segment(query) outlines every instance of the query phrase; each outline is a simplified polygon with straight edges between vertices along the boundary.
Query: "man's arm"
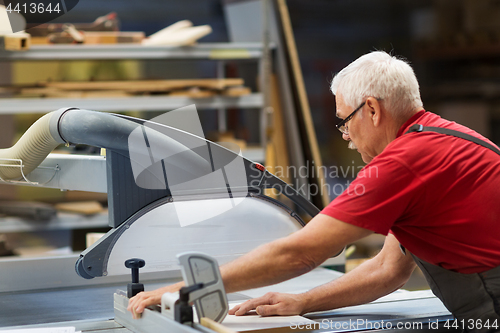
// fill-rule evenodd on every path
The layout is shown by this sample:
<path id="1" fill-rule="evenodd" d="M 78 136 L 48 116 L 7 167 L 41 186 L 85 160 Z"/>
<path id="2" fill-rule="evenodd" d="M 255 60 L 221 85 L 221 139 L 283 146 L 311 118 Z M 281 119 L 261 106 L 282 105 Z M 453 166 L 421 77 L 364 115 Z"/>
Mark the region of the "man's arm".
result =
<path id="1" fill-rule="evenodd" d="M 347 245 L 374 232 L 346 223 L 326 215 L 318 214 L 303 228 L 287 237 L 263 245 L 234 261 L 221 267 L 221 273 L 225 288 L 228 293 L 275 284 L 303 274 L 318 266 L 330 257 L 340 252 Z"/>
<path id="2" fill-rule="evenodd" d="M 410 254 L 403 255 L 398 242 L 391 233 L 387 237 L 382 251 L 376 256 L 340 278 L 331 282 L 313 289 L 305 293 L 297 295 L 274 293 L 268 293 L 262 297 L 250 300 L 230 310 L 230 314 L 242 315 L 251 310 L 256 309 L 259 314 L 264 316 L 273 315 L 293 315 L 311 312 L 329 310 L 349 306 L 367 303 L 401 288 L 408 279 L 416 266 Z"/>
<path id="3" fill-rule="evenodd" d="M 341 251 L 346 245 L 372 233 L 372 231 L 342 222 L 326 215 L 317 214 L 305 227 L 289 236 L 258 247 L 247 254 L 221 267 L 221 273 L 227 293 L 275 284 L 303 274 L 313 269 L 330 257 Z M 137 313 L 142 313 L 145 307 L 161 302 L 161 293 L 177 291 L 183 284 L 179 284 L 144 293 L 140 293 L 130 300 L 128 310 Z"/>
<path id="4" fill-rule="evenodd" d="M 391 233 L 387 237 L 382 250 L 378 255 L 359 266 L 344 276 L 325 285 L 312 289 L 304 294 L 305 302 L 305 307 L 303 312 L 309 312 L 326 310 L 367 303 L 373 301 L 394 291 L 402 287 L 409 279 L 416 265 L 409 252 L 405 256 L 401 251 L 398 240 Z"/>

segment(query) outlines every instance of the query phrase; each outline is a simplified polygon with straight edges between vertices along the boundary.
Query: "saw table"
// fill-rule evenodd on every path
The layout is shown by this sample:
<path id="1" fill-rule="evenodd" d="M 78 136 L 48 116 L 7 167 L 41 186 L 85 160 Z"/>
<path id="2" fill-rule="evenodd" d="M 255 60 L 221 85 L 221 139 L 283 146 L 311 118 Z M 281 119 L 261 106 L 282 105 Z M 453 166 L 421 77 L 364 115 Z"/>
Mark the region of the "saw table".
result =
<path id="1" fill-rule="evenodd" d="M 78 330 L 85 332 L 119 333 L 131 331 L 114 320 L 115 316 L 113 308 L 113 293 L 118 289 L 124 289 L 126 282 L 75 288 L 63 288 L 59 290 L 43 290 L 26 292 L 4 293 L 0 295 L 0 329 L 56 327 L 74 326 Z M 428 290 L 411 292 L 399 291 L 368 304 L 306 315 L 303 321 L 287 322 L 287 318 L 283 316 L 284 327 L 288 327 L 290 332 L 302 322 L 304 327 L 312 321 L 318 323 L 306 332 L 357 332 L 368 331 L 369 327 L 381 329 L 390 325 L 393 332 L 421 332 L 426 330 L 434 332 L 454 332 L 443 327 L 450 315 L 441 302 Z M 302 276 L 274 286 L 228 295 L 229 302 L 241 301 L 262 295 L 269 291 L 299 293 L 339 277 L 341 273 L 321 268 Z M 168 279 L 160 282 L 156 281 L 146 282 L 146 290 L 152 290 L 180 279 Z M 250 322 L 258 331 L 260 323 L 255 320 Z M 185 332 L 198 332 L 199 330 L 187 327 Z M 428 327 L 430 323 L 440 328 L 432 329 Z M 403 325 L 401 330 L 397 330 L 397 324 Z M 284 332 L 276 327 L 275 332 Z M 164 332 L 175 332 L 166 328 Z"/>
<path id="2" fill-rule="evenodd" d="M 92 286 L 6 293 L 0 294 L 0 329 L 25 328 L 58 327 L 74 326 L 78 330 L 86 332 L 102 332 L 119 333 L 131 331 L 114 320 L 113 295 L 117 289 L 124 289 L 127 281 Z M 443 326 L 447 319 L 452 318 L 441 302 L 428 290 L 411 292 L 399 291 L 368 304 L 330 311 L 309 314 L 304 316 L 303 325 L 310 324 L 309 319 L 317 323 L 315 328 L 307 331 L 322 332 L 355 332 L 367 330 L 367 326 L 382 328 L 382 324 L 395 326 L 391 331 L 396 331 L 397 324 L 415 328 L 411 330 L 400 330 L 405 332 L 422 331 L 431 323 L 439 323 L 441 330 L 433 328 L 433 332 L 448 331 Z M 320 268 L 302 276 L 277 285 L 228 295 L 229 303 L 245 300 L 262 295 L 269 291 L 299 293 L 339 277 L 342 273 L 322 268 Z M 177 282 L 181 278 L 172 278 L 161 281 L 147 281 L 145 290 L 152 290 L 170 283 Z M 284 326 L 293 327 L 298 325 L 297 320 L 287 325 L 287 318 L 283 317 Z M 253 324 L 257 329 L 260 323 L 253 320 Z M 187 332 L 198 332 L 194 329 L 189 328 Z M 166 328 L 165 332 L 172 332 Z"/>

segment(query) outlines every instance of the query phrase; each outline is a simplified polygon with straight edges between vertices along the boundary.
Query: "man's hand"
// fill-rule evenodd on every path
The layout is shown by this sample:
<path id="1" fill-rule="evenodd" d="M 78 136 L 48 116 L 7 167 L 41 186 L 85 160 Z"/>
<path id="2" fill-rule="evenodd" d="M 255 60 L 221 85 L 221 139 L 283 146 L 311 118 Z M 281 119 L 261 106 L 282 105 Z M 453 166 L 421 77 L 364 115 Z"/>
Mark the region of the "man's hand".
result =
<path id="1" fill-rule="evenodd" d="M 263 316 L 282 315 L 280 316 L 298 315 L 302 314 L 305 307 L 305 299 L 303 294 L 288 294 L 282 293 L 270 292 L 261 297 L 249 300 L 231 309 L 228 313 L 231 315 L 235 315 L 240 316 L 245 314 L 252 310 L 256 310 L 257 314 Z"/>
<path id="2" fill-rule="evenodd" d="M 176 284 L 157 289 L 153 291 L 143 292 L 138 293 L 135 297 L 130 298 L 129 303 L 127 310 L 131 312 L 134 319 L 139 319 L 145 308 L 149 306 L 160 304 L 162 295 L 167 292 L 177 292 L 185 284 L 182 282 Z"/>

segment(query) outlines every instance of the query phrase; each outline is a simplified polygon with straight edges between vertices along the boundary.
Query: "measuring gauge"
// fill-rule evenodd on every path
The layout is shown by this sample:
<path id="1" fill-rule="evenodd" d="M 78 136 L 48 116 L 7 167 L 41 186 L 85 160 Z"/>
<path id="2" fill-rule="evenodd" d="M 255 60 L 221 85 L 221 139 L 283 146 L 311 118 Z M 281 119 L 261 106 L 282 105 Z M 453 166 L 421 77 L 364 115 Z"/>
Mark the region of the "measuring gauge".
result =
<path id="1" fill-rule="evenodd" d="M 206 317 L 221 323 L 227 314 L 229 308 L 225 291 L 217 261 L 213 258 L 205 254 L 196 252 L 186 252 L 177 255 L 180 264 L 183 277 L 186 286 L 189 286 L 201 283 L 203 284 L 203 288 L 190 293 L 190 302 L 194 302 L 194 304 L 198 318 Z"/>

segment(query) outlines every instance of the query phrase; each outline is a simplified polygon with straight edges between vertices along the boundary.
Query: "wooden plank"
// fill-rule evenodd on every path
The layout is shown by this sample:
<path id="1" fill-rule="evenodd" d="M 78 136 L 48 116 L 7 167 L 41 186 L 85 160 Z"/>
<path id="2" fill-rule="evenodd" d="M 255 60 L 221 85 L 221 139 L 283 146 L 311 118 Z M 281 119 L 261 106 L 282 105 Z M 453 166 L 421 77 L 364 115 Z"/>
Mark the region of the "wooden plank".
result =
<path id="1" fill-rule="evenodd" d="M 240 86 L 244 84 L 243 78 L 231 78 L 229 79 L 195 79 L 173 80 L 149 80 L 127 81 L 110 81 L 88 82 L 54 82 L 40 83 L 47 87 L 52 87 L 64 90 L 118 90 L 138 92 L 143 91 L 148 91 L 152 92 L 159 91 L 165 91 L 190 87 L 197 87 L 218 90 L 222 90 L 230 86 Z"/>
<path id="2" fill-rule="evenodd" d="M 247 95 L 251 93 L 251 89 L 249 87 L 239 86 L 231 86 L 233 87 L 228 87 L 222 91 L 222 95 L 227 96 L 240 96 Z"/>
<path id="3" fill-rule="evenodd" d="M 48 40 L 47 36 L 39 37 L 41 36 L 33 37 L 32 35 L 31 40 L 31 45 L 45 45 L 50 44 L 49 40 Z"/>
<path id="4" fill-rule="evenodd" d="M 279 85 L 278 80 L 275 75 L 270 77 L 270 101 L 273 112 L 272 126 L 273 130 L 271 136 L 271 141 L 273 145 L 275 154 L 275 166 L 285 170 L 290 166 L 290 160 L 287 147 L 286 132 L 283 110 L 281 104 L 279 94 Z M 281 172 L 280 177 L 284 182 L 290 183 L 290 174 L 287 172 Z"/>
<path id="5" fill-rule="evenodd" d="M 185 27 L 171 31 L 163 31 L 163 33 L 156 35 L 152 38 L 145 39 L 143 43 L 145 45 L 152 45 L 175 46 L 193 45 L 199 39 L 211 33 L 213 29 L 208 25 L 204 25 L 202 26 L 189 27 Z"/>
<path id="6" fill-rule="evenodd" d="M 62 211 L 75 213 L 87 215 L 97 214 L 103 211 L 103 207 L 99 202 L 95 201 L 86 201 L 84 202 L 75 202 L 59 203 L 55 205 L 55 209 Z"/>
<path id="7" fill-rule="evenodd" d="M 144 32 L 123 32 L 119 31 L 101 32 L 91 32 L 83 31 L 84 40 L 84 44 L 109 44 L 132 43 L 141 43 L 145 37 Z"/>
<path id="8" fill-rule="evenodd" d="M 38 97 L 61 98 L 88 98 L 111 97 L 123 97 L 132 96 L 133 94 L 120 90 L 89 91 L 73 91 L 61 90 L 56 88 L 50 87 L 45 88 L 27 88 L 21 89 L 20 94 L 24 97 Z"/>
<path id="9" fill-rule="evenodd" d="M 265 153 L 265 167 L 270 173 L 275 174 L 276 174 L 276 153 L 274 144 L 271 141 L 267 143 Z M 265 195 L 274 199 L 277 199 L 277 195 L 276 190 L 272 188 L 269 188 L 264 190 Z M 284 180 L 283 177 L 282 180 Z"/>
<path id="10" fill-rule="evenodd" d="M 290 177 L 289 170 L 290 162 L 287 145 L 286 136 L 286 131 L 284 121 L 284 117 L 279 95 L 279 86 L 278 81 L 275 75 L 271 75 L 269 80 L 270 84 L 270 105 L 273 111 L 272 118 L 272 124 L 268 124 L 271 129 L 269 132 L 269 141 L 266 148 L 265 166 L 268 171 L 274 174 L 287 183 L 290 183 Z M 276 199 L 275 191 L 272 189 L 267 189 L 265 192 L 266 195 Z"/>
<path id="11" fill-rule="evenodd" d="M 209 90 L 202 90 L 197 87 L 193 87 L 193 88 L 178 90 L 170 91 L 168 95 L 171 96 L 186 96 L 192 98 L 203 98 L 212 97 L 216 95 L 217 94 L 213 91 Z"/>
<path id="12" fill-rule="evenodd" d="M 31 36 L 27 33 L 16 33 L 0 36 L 0 49 L 3 49 L 13 51 L 24 51 L 30 49 L 30 42 Z"/>
<path id="13" fill-rule="evenodd" d="M 286 44 L 288 59 L 290 63 L 292 71 L 292 75 L 294 83 L 295 93 L 299 103 L 300 118 L 302 119 L 307 143 L 310 150 L 305 152 L 313 163 L 314 173 L 315 177 L 311 177 L 319 188 L 320 197 L 319 200 L 314 200 L 316 205 L 325 207 L 329 204 L 330 200 L 328 193 L 325 189 L 325 180 L 322 167 L 322 162 L 310 110 L 304 83 L 295 42 L 287 5 L 285 0 L 277 0 L 278 8 Z"/>
<path id="14" fill-rule="evenodd" d="M 205 327 L 210 329 L 218 333 L 236 333 L 238 332 L 234 331 L 211 319 L 206 317 L 202 317 L 200 321 L 200 324 Z"/>
<path id="15" fill-rule="evenodd" d="M 114 97 L 128 97 L 140 94 L 146 94 L 151 92 L 145 91 L 136 92 L 117 90 L 86 90 L 82 91 L 78 90 L 62 90 L 51 87 L 45 88 L 22 88 L 18 95 L 25 97 L 36 97 L 59 98 L 91 98 Z M 233 97 L 247 95 L 251 93 L 250 89 L 246 87 L 234 87 L 225 89 L 220 92 L 215 90 L 200 89 L 196 87 L 184 89 L 178 89 L 170 91 L 161 91 L 170 96 L 184 96 L 194 98 L 203 98 L 212 97 L 218 95 L 229 96 Z"/>
<path id="16" fill-rule="evenodd" d="M 227 315 L 220 325 L 224 328 L 233 331 L 250 333 L 285 333 L 298 331 L 311 330 L 305 328 L 306 324 L 309 324 L 309 328 L 317 324 L 315 321 L 306 318 L 298 315 L 286 316 L 271 316 L 263 317 L 259 315 L 254 311 L 251 311 L 244 316 Z M 228 307 L 232 308 L 242 302 L 230 302 Z M 215 331 L 224 333 L 229 331 Z M 294 329 L 290 328 L 294 325 Z M 298 324 L 302 324 L 299 327 Z"/>
<path id="17" fill-rule="evenodd" d="M 10 95 L 19 95 L 25 97 L 79 98 L 124 97 L 140 94 L 157 93 L 168 93 L 173 96 L 186 96 L 194 98 L 199 98 L 212 97 L 218 95 L 236 97 L 251 94 L 251 88 L 243 86 L 244 81 L 240 78 L 232 78 L 230 79 L 200 79 L 178 80 L 152 80 L 130 81 L 110 81 L 88 82 L 41 82 L 34 84 L 26 84 L 0 87 L 0 93 Z"/>
<path id="18" fill-rule="evenodd" d="M 105 233 L 91 232 L 86 234 L 86 239 L 85 237 L 86 243 L 85 242 L 86 248 L 87 248 L 91 246 L 101 238 L 105 235 Z"/>

